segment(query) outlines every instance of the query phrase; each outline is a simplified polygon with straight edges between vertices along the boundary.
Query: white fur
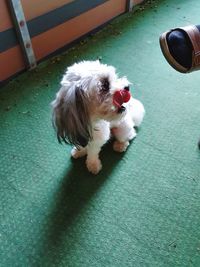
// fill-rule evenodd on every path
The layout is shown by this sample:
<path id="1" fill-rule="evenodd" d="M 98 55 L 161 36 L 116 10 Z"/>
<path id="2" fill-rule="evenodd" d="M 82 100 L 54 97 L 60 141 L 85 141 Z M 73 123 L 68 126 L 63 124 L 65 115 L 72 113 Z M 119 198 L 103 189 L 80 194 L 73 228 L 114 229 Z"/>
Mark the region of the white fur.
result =
<path id="1" fill-rule="evenodd" d="M 70 134 L 74 137 L 74 131 L 76 134 L 76 127 L 72 127 L 72 134 L 67 127 L 68 120 L 73 124 L 73 117 L 76 122 L 81 114 L 77 114 L 77 106 L 81 101 L 77 102 L 74 108 L 74 101 L 76 101 L 76 96 L 74 92 L 75 88 L 81 88 L 81 91 L 84 95 L 84 108 L 87 107 L 87 113 L 89 118 L 84 118 L 91 123 L 90 124 L 92 138 L 88 142 L 86 147 L 82 147 L 79 145 L 75 145 L 71 152 L 72 158 L 78 158 L 87 155 L 86 162 L 86 166 L 91 173 L 96 174 L 101 170 L 102 166 L 99 156 L 100 151 L 103 145 L 110 139 L 111 135 L 115 137 L 113 149 L 118 152 L 124 152 L 127 148 L 129 144 L 129 141 L 136 137 L 135 127 L 140 125 L 143 119 L 145 112 L 144 108 L 141 102 L 132 97 L 128 102 L 122 105 L 127 109 L 123 112 L 119 113 L 116 107 L 113 106 L 113 95 L 118 89 L 122 89 L 130 84 L 126 77 L 118 78 L 114 67 L 102 64 L 98 61 L 83 61 L 68 68 L 61 82 L 61 88 L 52 104 L 54 108 L 54 114 L 55 126 L 59 133 L 64 131 L 65 138 L 67 139 Z M 109 91 L 105 93 L 103 90 L 104 89 L 102 79 L 107 79 L 109 82 Z M 77 136 L 80 135 L 81 126 L 84 130 L 88 125 L 83 126 L 84 122 L 82 124 L 76 123 L 78 125 Z M 60 117 L 64 116 L 64 127 L 60 127 Z M 64 108 L 68 109 L 64 114 L 63 110 Z M 59 126 L 61 129 L 59 132 Z"/>

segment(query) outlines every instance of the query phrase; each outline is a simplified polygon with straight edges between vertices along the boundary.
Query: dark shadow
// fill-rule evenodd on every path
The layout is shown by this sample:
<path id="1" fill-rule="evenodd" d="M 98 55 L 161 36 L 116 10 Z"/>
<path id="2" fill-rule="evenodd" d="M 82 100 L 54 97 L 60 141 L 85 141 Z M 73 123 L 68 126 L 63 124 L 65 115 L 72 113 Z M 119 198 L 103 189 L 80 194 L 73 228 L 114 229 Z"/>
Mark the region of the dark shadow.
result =
<path id="1" fill-rule="evenodd" d="M 102 151 L 100 157 L 102 161 L 103 168 L 99 174 L 97 175 L 90 174 L 86 168 L 85 163 L 85 158 L 74 160 L 72 159 L 73 162 L 71 170 L 64 176 L 61 184 L 57 191 L 55 199 L 55 204 L 50 215 L 48 219 L 49 224 L 45 241 L 44 241 L 41 253 L 41 260 L 45 265 L 48 261 L 48 266 L 55 266 L 56 262 L 59 261 L 60 256 L 60 252 L 62 248 L 63 242 L 70 235 L 71 227 L 76 219 L 80 214 L 86 206 L 93 196 L 100 188 L 109 177 L 110 173 L 112 172 L 116 165 L 123 157 L 125 153 L 117 153 L 112 150 L 112 141 L 111 143 L 106 144 Z M 70 245 L 67 249 L 68 253 L 73 246 L 70 242 Z"/>

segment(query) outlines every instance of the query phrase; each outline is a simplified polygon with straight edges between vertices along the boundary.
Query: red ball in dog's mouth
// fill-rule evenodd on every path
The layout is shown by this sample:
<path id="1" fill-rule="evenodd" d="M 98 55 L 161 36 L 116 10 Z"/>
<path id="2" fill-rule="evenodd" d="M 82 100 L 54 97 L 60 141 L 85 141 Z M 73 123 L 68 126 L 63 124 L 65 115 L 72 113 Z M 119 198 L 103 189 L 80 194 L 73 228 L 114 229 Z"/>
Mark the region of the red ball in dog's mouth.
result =
<path id="1" fill-rule="evenodd" d="M 113 105 L 118 108 L 121 108 L 122 107 L 123 103 L 127 103 L 130 100 L 131 96 L 130 92 L 128 90 L 122 89 L 120 90 L 118 90 L 114 93 L 113 98 Z"/>

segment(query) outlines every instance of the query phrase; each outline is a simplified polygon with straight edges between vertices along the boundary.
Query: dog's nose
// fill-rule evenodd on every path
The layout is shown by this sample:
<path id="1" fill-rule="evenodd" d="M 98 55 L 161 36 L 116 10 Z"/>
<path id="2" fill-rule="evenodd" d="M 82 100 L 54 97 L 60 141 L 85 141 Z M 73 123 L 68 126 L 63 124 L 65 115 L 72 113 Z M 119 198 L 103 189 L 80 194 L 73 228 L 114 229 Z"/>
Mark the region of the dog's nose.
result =
<path id="1" fill-rule="evenodd" d="M 129 86 L 125 86 L 124 89 L 124 90 L 129 91 L 130 90 Z"/>
<path id="2" fill-rule="evenodd" d="M 126 109 L 123 105 L 118 109 L 118 113 L 123 113 Z"/>

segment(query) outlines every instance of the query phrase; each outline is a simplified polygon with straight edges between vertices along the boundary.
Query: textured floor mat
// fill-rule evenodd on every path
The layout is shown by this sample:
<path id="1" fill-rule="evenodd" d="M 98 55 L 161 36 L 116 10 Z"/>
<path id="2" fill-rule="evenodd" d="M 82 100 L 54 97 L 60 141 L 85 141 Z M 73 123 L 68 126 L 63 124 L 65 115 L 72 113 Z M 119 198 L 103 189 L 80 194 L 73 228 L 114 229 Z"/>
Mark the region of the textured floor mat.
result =
<path id="1" fill-rule="evenodd" d="M 136 12 L 124 15 L 116 19 L 97 34 L 86 39 L 62 55 L 43 63 L 34 71 L 26 73 L 15 79 L 0 90 L 0 263 L 1 267 L 18 266 L 22 267 L 29 266 L 70 266 L 75 267 L 110 266 L 114 267 L 175 266 L 200 266 L 200 155 L 196 145 L 200 134 L 200 72 L 183 75 L 172 69 L 164 59 L 159 46 L 159 34 L 174 27 L 200 23 L 200 2 L 196 0 L 165 0 L 163 1 L 150 1 Z M 104 63 L 113 64 L 121 75 L 126 75 L 133 84 L 131 89 L 134 96 L 142 101 L 146 109 L 146 116 L 135 140 L 124 154 L 118 154 L 113 151 L 111 144 L 107 144 L 101 152 L 103 170 L 96 177 L 86 171 L 85 159 L 75 160 L 70 159 L 70 146 L 58 144 L 51 123 L 51 112 L 50 103 L 59 87 L 59 81 L 67 66 L 79 60 L 101 58 Z"/>

